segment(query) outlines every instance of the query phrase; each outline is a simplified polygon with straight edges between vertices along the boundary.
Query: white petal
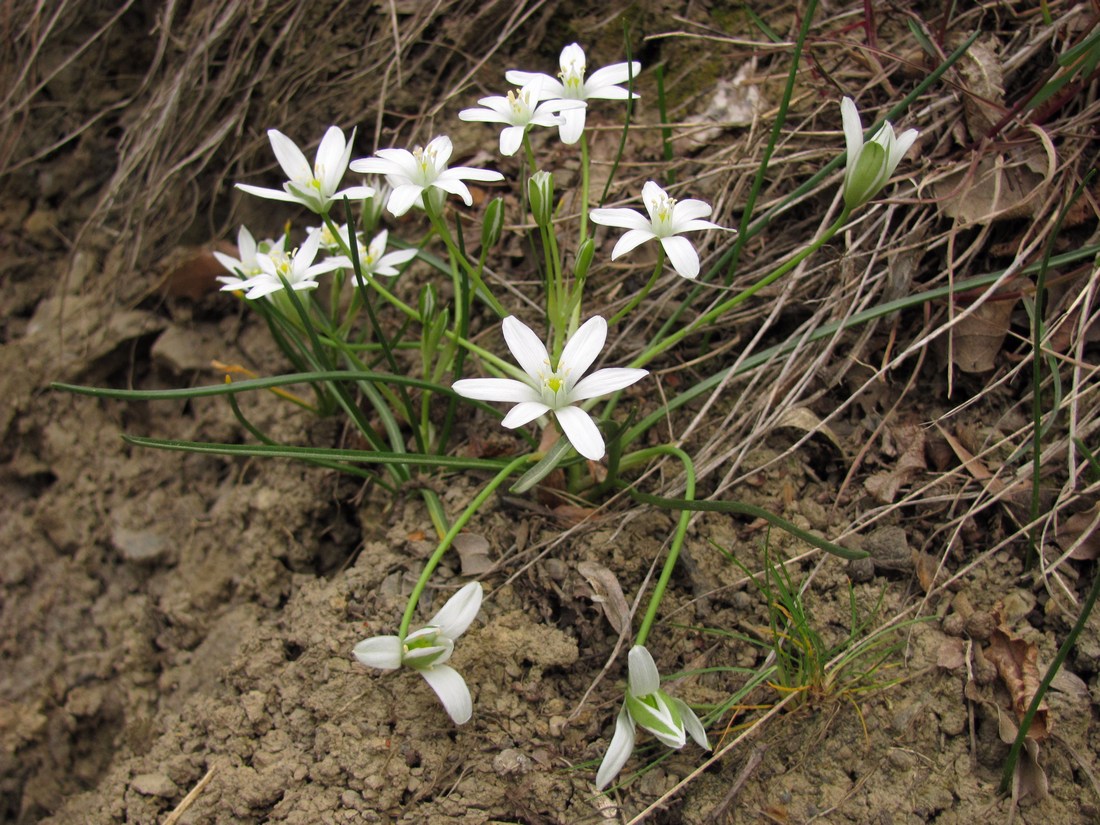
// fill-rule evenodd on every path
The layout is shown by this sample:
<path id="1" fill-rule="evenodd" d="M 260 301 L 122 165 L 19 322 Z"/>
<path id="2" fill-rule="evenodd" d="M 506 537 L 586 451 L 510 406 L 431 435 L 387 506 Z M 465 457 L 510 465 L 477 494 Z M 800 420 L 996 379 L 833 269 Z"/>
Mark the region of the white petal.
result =
<path id="1" fill-rule="evenodd" d="M 651 229 L 652 223 L 650 219 L 635 210 L 628 208 L 599 208 L 591 210 L 589 217 L 595 224 L 628 229 Z"/>
<path id="2" fill-rule="evenodd" d="M 677 698 L 673 697 L 672 702 L 680 714 L 685 730 L 698 745 L 706 750 L 711 750 L 706 734 L 706 730 L 692 709 L 683 701 Z"/>
<path id="3" fill-rule="evenodd" d="M 605 453 L 605 443 L 594 420 L 589 414 L 578 407 L 568 406 L 555 410 L 555 415 L 565 434 L 576 451 L 585 458 L 595 461 L 602 459 Z"/>
<path id="4" fill-rule="evenodd" d="M 391 267 L 406 263 L 416 257 L 418 250 L 414 248 L 408 249 L 396 250 L 386 254 L 377 260 L 376 264 L 376 268 Z"/>
<path id="5" fill-rule="evenodd" d="M 635 383 L 647 375 L 648 371 L 643 369 L 621 368 L 605 368 L 585 377 L 573 387 L 569 395 L 571 401 L 580 401 L 601 396 L 622 389 Z"/>
<path id="6" fill-rule="evenodd" d="M 347 161 L 343 158 L 347 145 L 342 130 L 334 125 L 329 127 L 322 139 L 317 151 L 314 171 L 320 173 L 319 177 L 322 183 L 322 192 L 334 192 L 347 168 Z"/>
<path id="7" fill-rule="evenodd" d="M 621 237 L 613 249 L 611 257 L 614 260 L 631 251 L 638 246 L 647 241 L 657 237 L 651 228 L 646 228 L 630 229 Z"/>
<path id="8" fill-rule="evenodd" d="M 607 336 L 607 324 L 604 318 L 597 315 L 585 322 L 568 340 L 561 354 L 558 366 L 559 371 L 568 370 L 567 381 L 570 388 L 583 376 L 602 351 Z"/>
<path id="9" fill-rule="evenodd" d="M 551 408 L 541 401 L 525 401 L 519 403 L 511 409 L 501 422 L 502 426 L 509 429 L 514 429 L 525 425 L 550 412 Z"/>
<path id="10" fill-rule="evenodd" d="M 632 78 L 636 81 L 641 69 L 641 65 L 637 60 L 629 64 L 623 62 L 604 67 L 594 72 L 586 80 L 585 84 L 587 88 L 597 90 L 601 88 L 625 83 Z"/>
<path id="11" fill-rule="evenodd" d="M 564 47 L 559 57 L 559 66 L 563 72 L 570 67 L 570 64 L 577 64 L 586 65 L 586 60 L 585 53 L 580 45 L 574 42 Z"/>
<path id="12" fill-rule="evenodd" d="M 514 358 L 529 376 L 537 382 L 541 382 L 540 373 L 545 370 L 549 369 L 549 355 L 543 343 L 533 331 L 515 316 L 508 316 L 503 320 L 502 325 L 503 334 L 507 345 Z"/>
<path id="13" fill-rule="evenodd" d="M 462 110 L 458 114 L 460 120 L 471 122 L 509 123 L 509 118 L 502 113 L 490 108 L 471 108 Z M 484 102 L 491 99 L 487 98 L 479 102 Z"/>
<path id="14" fill-rule="evenodd" d="M 468 206 L 472 205 L 472 195 L 466 185 L 454 175 L 450 174 L 456 170 L 448 170 L 440 175 L 430 185 L 441 190 L 460 197 L 464 202 Z"/>
<path id="15" fill-rule="evenodd" d="M 332 195 L 334 200 L 341 200 L 346 196 L 350 201 L 365 200 L 374 196 L 375 192 L 374 188 L 366 185 L 359 185 L 346 188 Z"/>
<path id="16" fill-rule="evenodd" d="M 598 770 L 596 781 L 597 790 L 603 790 L 617 776 L 632 754 L 635 741 L 635 734 L 634 725 L 624 704 L 617 716 L 615 730 L 612 740 Z"/>
<path id="17" fill-rule="evenodd" d="M 432 618 L 427 624 L 437 627 L 442 635 L 452 640 L 456 639 L 464 633 L 477 615 L 482 601 L 483 591 L 480 582 L 471 582 L 466 585 L 456 592 Z"/>
<path id="18" fill-rule="evenodd" d="M 309 181 L 312 177 L 312 171 L 308 161 L 296 144 L 282 133 L 274 129 L 270 129 L 267 133 L 273 150 L 283 171 L 291 181 Z"/>
<path id="19" fill-rule="evenodd" d="M 413 184 L 404 184 L 394 188 L 390 195 L 387 205 L 388 211 L 397 218 L 403 215 L 419 200 L 423 192 L 424 187 Z"/>
<path id="20" fill-rule="evenodd" d="M 238 251 L 242 262 L 247 261 L 254 260 L 257 250 L 257 245 L 255 239 L 246 227 L 242 225 L 239 230 L 237 239 Z"/>
<path id="21" fill-rule="evenodd" d="M 477 400 L 513 403 L 536 401 L 540 399 L 540 394 L 530 386 L 518 380 L 497 378 L 485 378 L 483 379 L 462 379 L 452 384 L 452 389 L 461 396 Z"/>
<path id="22" fill-rule="evenodd" d="M 674 205 L 672 223 L 674 227 L 693 220 L 708 217 L 712 212 L 712 207 L 704 201 L 696 199 L 685 199 L 679 201 Z M 683 231 L 678 229 L 674 231 Z"/>
<path id="23" fill-rule="evenodd" d="M 395 170 L 395 165 L 392 161 L 379 157 L 371 157 L 351 161 L 349 167 L 353 172 L 365 174 L 392 174 Z"/>
<path id="24" fill-rule="evenodd" d="M 889 169 L 891 175 L 901 160 L 909 150 L 918 136 L 918 131 L 915 129 L 910 129 L 898 136 L 890 152 Z"/>
<path id="25" fill-rule="evenodd" d="M 485 182 L 494 182 L 503 180 L 504 176 L 500 172 L 493 170 L 459 166 L 460 167 L 453 167 L 440 174 L 440 178 L 455 178 L 474 181 Z"/>
<path id="26" fill-rule="evenodd" d="M 640 645 L 634 645 L 628 653 L 628 680 L 630 693 L 636 697 L 643 697 L 656 692 L 660 689 L 660 677 L 659 672 L 651 655 L 646 648 Z"/>
<path id="27" fill-rule="evenodd" d="M 360 641 L 353 649 L 353 653 L 358 660 L 366 666 L 387 670 L 397 669 L 401 666 L 402 648 L 401 640 L 396 636 L 377 636 Z"/>
<path id="28" fill-rule="evenodd" d="M 525 126 L 515 125 L 517 126 L 510 126 L 502 130 L 500 137 L 500 150 L 502 155 L 507 156 L 513 156 L 518 150 L 522 143 L 525 131 Z"/>
<path id="29" fill-rule="evenodd" d="M 642 192 L 642 200 L 648 210 L 652 201 L 662 201 L 668 199 L 667 192 L 660 187 L 655 181 L 649 180 L 643 185 Z"/>
<path id="30" fill-rule="evenodd" d="M 232 273 L 236 274 L 244 269 L 241 261 L 214 249 L 213 254 L 217 261 L 227 270 Z"/>
<path id="31" fill-rule="evenodd" d="M 459 673 L 447 665 L 437 665 L 437 666 L 419 671 L 435 692 L 449 715 L 456 724 L 464 724 L 472 717 L 472 700 L 467 685 Z"/>
<path id="32" fill-rule="evenodd" d="M 453 151 L 453 145 L 450 139 L 445 134 L 432 139 L 425 148 L 425 153 L 431 155 L 434 159 L 437 169 L 441 169 L 445 167 L 451 156 Z"/>
<path id="33" fill-rule="evenodd" d="M 258 196 L 263 198 L 288 202 L 300 202 L 298 198 L 290 194 L 284 190 L 277 190 L 241 183 L 237 183 L 235 187 L 247 193 Z"/>
<path id="34" fill-rule="evenodd" d="M 859 115 L 854 102 L 851 98 L 846 97 L 841 100 L 842 122 L 846 140 L 847 162 L 848 168 L 852 168 L 863 144 L 863 131 Z"/>
<path id="35" fill-rule="evenodd" d="M 677 273 L 686 278 L 693 279 L 698 276 L 700 269 L 700 262 L 699 257 L 691 242 L 685 238 L 677 236 L 661 238 L 661 243 L 670 262 Z"/>
<path id="36" fill-rule="evenodd" d="M 586 117 L 586 108 L 567 109 L 562 112 L 563 121 L 559 127 L 559 136 L 563 143 L 570 145 L 577 143 L 583 133 Z"/>

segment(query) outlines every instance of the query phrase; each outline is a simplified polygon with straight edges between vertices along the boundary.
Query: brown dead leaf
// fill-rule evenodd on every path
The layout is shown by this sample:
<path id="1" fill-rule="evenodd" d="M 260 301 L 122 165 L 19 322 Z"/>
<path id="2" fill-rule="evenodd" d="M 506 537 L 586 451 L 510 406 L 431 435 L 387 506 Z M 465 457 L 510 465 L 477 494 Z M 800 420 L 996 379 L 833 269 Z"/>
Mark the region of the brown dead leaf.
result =
<path id="1" fill-rule="evenodd" d="M 988 155 L 980 159 L 975 169 L 968 165 L 949 173 L 936 183 L 934 187 L 944 213 L 961 224 L 988 223 L 998 219 L 1036 217 L 1036 210 L 1041 208 L 1046 181 L 1041 171 L 1046 167 L 1043 149 L 1039 147 L 1029 147 L 1014 155 Z"/>
<path id="2" fill-rule="evenodd" d="M 1039 799 L 1044 799 L 1048 795 L 1049 785 L 1045 772 L 1039 763 L 1039 742 L 1032 738 L 1030 734 L 1024 739 L 1024 747 L 1019 754 L 1014 773 L 1012 795 L 1014 799 L 1020 799 L 1032 795 Z M 998 707 L 998 734 L 1002 742 L 1009 744 L 1014 742 L 1019 728 L 1010 716 Z"/>
<path id="3" fill-rule="evenodd" d="M 229 274 L 214 256 L 210 249 L 189 247 L 178 249 L 170 253 L 161 286 L 162 293 L 169 297 L 182 297 L 197 300 L 218 288 L 217 277 Z M 218 244 L 216 248 L 220 251 L 230 254 L 239 254 L 234 246 L 227 244 Z"/>
<path id="4" fill-rule="evenodd" d="M 962 372 L 971 373 L 987 372 L 993 369 L 1009 329 L 1010 321 L 1018 299 L 988 300 L 958 322 L 952 332 L 953 338 L 952 361 Z"/>
<path id="5" fill-rule="evenodd" d="M 966 644 L 963 639 L 945 636 L 942 641 L 937 651 L 937 666 L 947 670 L 960 670 L 966 666 Z"/>
<path id="6" fill-rule="evenodd" d="M 490 558 L 490 545 L 487 539 L 479 535 L 470 533 L 460 533 L 455 538 L 452 545 L 458 554 L 461 562 L 461 575 L 468 577 L 475 577 L 483 574 L 492 568 L 493 564 Z"/>
<path id="7" fill-rule="evenodd" d="M 608 568 L 592 562 L 582 561 L 576 567 L 592 589 L 591 600 L 600 605 L 609 623 L 616 633 L 621 635 L 630 625 L 630 612 L 621 587 L 615 575 Z"/>
<path id="8" fill-rule="evenodd" d="M 839 453 L 843 455 L 843 448 L 839 439 L 829 426 L 823 423 L 815 413 L 807 407 L 801 406 L 795 406 L 786 409 L 780 416 L 775 428 L 786 427 L 795 429 L 805 433 L 819 434 L 829 441 Z"/>
<path id="9" fill-rule="evenodd" d="M 970 46 L 966 54 L 959 62 L 958 69 L 969 93 L 963 96 L 964 113 L 970 137 L 975 140 L 982 138 L 1004 114 L 1004 73 L 1001 59 L 997 51 L 997 42 L 993 37 L 981 38 Z"/>
<path id="10" fill-rule="evenodd" d="M 892 469 L 875 473 L 864 481 L 864 488 L 881 503 L 891 503 L 896 497 L 901 487 L 910 482 L 915 475 L 927 469 L 925 458 L 925 436 L 923 428 L 917 423 L 909 422 L 887 428 L 884 440 L 883 453 L 898 457 Z"/>
<path id="11" fill-rule="evenodd" d="M 570 504 L 561 504 L 552 508 L 551 512 L 561 522 L 570 527 L 578 525 L 594 515 L 597 511 L 593 508 L 588 508 Z"/>
<path id="12" fill-rule="evenodd" d="M 926 593 L 931 591 L 935 583 L 936 574 L 939 568 L 939 561 L 936 557 L 924 552 L 918 551 L 914 551 L 913 556 L 914 565 L 918 580 Z"/>
<path id="13" fill-rule="evenodd" d="M 1011 697 L 1014 712 L 1017 720 L 1022 719 L 1037 691 L 1041 680 L 1037 663 L 1038 651 L 1037 646 L 1011 635 L 1003 625 L 994 629 L 985 652 L 986 658 L 994 664 Z M 1040 741 L 1048 737 L 1048 709 L 1044 700 L 1040 705 L 1033 719 L 1027 737 Z"/>
<path id="14" fill-rule="evenodd" d="M 1094 560 L 1100 557 L 1100 505 L 1095 504 L 1088 510 L 1074 514 L 1060 524 L 1057 531 L 1055 540 L 1064 552 L 1073 546 L 1069 557 L 1078 560 Z"/>

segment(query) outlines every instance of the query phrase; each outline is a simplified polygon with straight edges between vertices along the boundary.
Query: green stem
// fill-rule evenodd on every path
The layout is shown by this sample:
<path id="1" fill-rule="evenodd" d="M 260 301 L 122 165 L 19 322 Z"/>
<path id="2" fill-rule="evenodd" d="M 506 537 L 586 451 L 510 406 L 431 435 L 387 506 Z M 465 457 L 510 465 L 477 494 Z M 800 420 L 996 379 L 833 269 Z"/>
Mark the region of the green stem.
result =
<path id="1" fill-rule="evenodd" d="M 415 609 L 431 575 L 461 530 L 495 490 L 519 467 L 531 459 L 525 455 L 515 459 L 507 465 L 482 489 L 445 533 L 436 549 L 426 564 L 409 598 L 398 633 L 400 639 L 406 638 Z"/>
<path id="2" fill-rule="evenodd" d="M 680 515 L 675 534 L 659 578 L 650 597 L 646 613 L 634 641 L 634 645 L 644 645 L 647 639 L 682 548 L 691 516 L 689 510 L 683 510 Z M 631 456 L 632 461 L 636 459 L 641 461 L 660 454 L 672 456 L 679 459 L 684 466 L 685 488 L 685 496 L 687 500 L 693 500 L 695 492 L 695 475 L 693 463 L 687 453 L 673 445 L 662 445 L 657 447 L 641 451 Z"/>

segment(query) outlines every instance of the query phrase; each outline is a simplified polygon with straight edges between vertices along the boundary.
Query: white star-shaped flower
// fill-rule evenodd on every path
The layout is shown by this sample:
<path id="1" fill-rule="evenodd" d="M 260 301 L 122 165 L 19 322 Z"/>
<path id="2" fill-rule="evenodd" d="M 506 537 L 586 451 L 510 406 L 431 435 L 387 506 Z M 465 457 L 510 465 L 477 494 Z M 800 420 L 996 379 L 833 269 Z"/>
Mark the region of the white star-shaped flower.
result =
<path id="1" fill-rule="evenodd" d="M 692 243 L 685 238 L 679 237 L 680 233 L 709 229 L 723 229 L 718 224 L 702 219 L 711 214 L 712 208 L 702 200 L 690 199 L 679 201 L 670 197 L 655 181 L 649 181 L 643 186 L 642 196 L 648 217 L 630 208 L 600 208 L 592 210 L 590 217 L 595 224 L 627 229 L 612 251 L 612 261 L 650 239 L 659 239 L 667 257 L 677 273 L 692 280 L 698 276 L 700 269 L 699 257 Z"/>
<path id="2" fill-rule="evenodd" d="M 351 141 L 345 142 L 343 131 L 338 126 L 330 126 L 319 145 L 312 167 L 296 143 L 275 129 L 268 130 L 268 137 L 279 164 L 288 178 L 281 191 L 239 183 L 235 185 L 241 190 L 264 198 L 299 203 L 318 214 L 326 214 L 332 201 L 347 197 L 353 201 L 371 197 L 375 191 L 370 186 L 353 186 L 338 192 L 338 188 L 349 163 L 354 133 Z"/>
<path id="3" fill-rule="evenodd" d="M 233 275 L 216 277 L 228 289 L 237 290 L 247 280 L 261 274 L 263 270 L 257 257 L 258 253 L 275 254 L 285 253 L 286 234 L 275 240 L 265 240 L 258 244 L 249 230 L 243 224 L 239 229 L 237 241 L 239 259 L 216 250 L 212 253 L 220 264 Z"/>
<path id="4" fill-rule="evenodd" d="M 844 185 L 844 198 L 847 209 L 853 209 L 869 201 L 878 193 L 893 174 L 901 160 L 917 138 L 919 132 L 914 128 L 896 136 L 892 125 L 886 121 L 868 143 L 864 142 L 861 120 L 853 100 L 845 96 L 841 101 L 842 121 L 845 134 L 847 152 Z"/>
<path id="5" fill-rule="evenodd" d="M 599 69 L 586 79 L 586 58 L 583 50 L 577 43 L 566 45 L 559 56 L 560 73 L 557 79 L 545 74 L 514 70 L 506 72 L 507 82 L 523 87 L 536 80 L 541 82 L 544 94 L 548 97 L 584 101 L 595 99 L 627 99 L 628 91 L 618 85 L 637 75 L 642 70 L 639 61 L 618 63 Z M 562 110 L 563 121 L 559 127 L 560 139 L 567 144 L 577 143 L 583 133 L 586 117 L 586 107 Z"/>
<path id="6" fill-rule="evenodd" d="M 469 121 L 507 124 L 500 134 L 500 152 L 506 156 L 513 156 L 521 145 L 528 126 L 560 126 L 564 119 L 557 112 L 570 109 L 583 109 L 586 104 L 581 100 L 543 99 L 541 75 L 536 77 L 518 92 L 509 91 L 506 97 L 492 96 L 482 98 L 478 101 L 484 108 L 472 108 L 459 111 L 460 120 Z"/>
<path id="7" fill-rule="evenodd" d="M 605 788 L 618 774 L 629 758 L 634 748 L 636 725 L 650 732 L 668 747 L 678 749 L 685 746 L 688 735 L 704 749 L 710 750 L 705 729 L 696 715 L 684 701 L 670 696 L 660 688 L 660 675 L 652 657 L 646 648 L 636 644 L 628 654 L 628 687 L 623 705 L 618 715 L 612 740 L 597 773 L 596 786 L 599 791 Z"/>
<path id="8" fill-rule="evenodd" d="M 321 236 L 319 232 L 312 232 L 301 246 L 290 255 L 277 248 L 265 253 L 256 253 L 256 260 L 261 270 L 259 274 L 240 282 L 224 285 L 221 290 L 246 290 L 245 298 L 253 300 L 284 289 L 282 278 L 296 291 L 316 288 L 318 284 L 314 277 L 341 267 L 340 260 L 331 258 L 314 264 L 320 246 Z"/>
<path id="9" fill-rule="evenodd" d="M 455 640 L 467 630 L 479 611 L 483 593 L 480 583 L 473 582 L 466 585 L 453 595 L 425 626 L 402 639 L 397 636 L 377 636 L 359 642 L 352 651 L 355 657 L 364 665 L 385 670 L 393 670 L 405 665 L 418 671 L 434 690 L 449 715 L 456 724 L 463 724 L 472 717 L 472 699 L 462 675 L 444 663 L 452 656 Z"/>
<path id="10" fill-rule="evenodd" d="M 447 163 L 454 149 L 448 137 L 439 135 L 423 147 L 416 147 L 412 151 L 393 148 L 379 150 L 374 157 L 351 161 L 350 168 L 355 172 L 367 174 L 383 174 L 393 189 L 388 200 L 387 209 L 395 216 L 403 215 L 413 206 L 424 207 L 423 197 L 427 189 L 434 188 L 461 197 L 467 206 L 472 205 L 472 195 L 463 180 L 488 182 L 503 180 L 503 175 L 496 171 L 461 167 L 448 168 Z"/>
<path id="11" fill-rule="evenodd" d="M 381 230 L 367 246 L 357 236 L 358 253 L 362 276 L 367 279 L 374 275 L 395 276 L 400 273 L 396 267 L 409 261 L 417 255 L 417 249 L 402 249 L 386 253 L 388 230 Z M 349 256 L 340 255 L 333 258 L 341 263 L 342 268 L 352 269 L 352 262 Z M 339 228 L 343 242 L 349 246 L 347 226 Z"/>
<path id="12" fill-rule="evenodd" d="M 617 391 L 633 384 L 649 373 L 645 369 L 611 368 L 599 370 L 586 377 L 582 377 L 599 355 L 606 339 L 607 325 L 604 317 L 595 316 L 582 325 L 566 343 L 557 364 L 553 366 L 545 346 L 532 330 L 512 315 L 503 320 L 503 334 L 510 351 L 527 375 L 526 381 L 499 378 L 463 379 L 454 383 L 453 388 L 459 395 L 477 400 L 515 403 L 501 423 L 508 429 L 523 426 L 548 413 L 552 412 L 570 442 L 579 454 L 591 460 L 599 460 L 605 455 L 605 444 L 595 420 L 577 404 L 582 401 Z"/>

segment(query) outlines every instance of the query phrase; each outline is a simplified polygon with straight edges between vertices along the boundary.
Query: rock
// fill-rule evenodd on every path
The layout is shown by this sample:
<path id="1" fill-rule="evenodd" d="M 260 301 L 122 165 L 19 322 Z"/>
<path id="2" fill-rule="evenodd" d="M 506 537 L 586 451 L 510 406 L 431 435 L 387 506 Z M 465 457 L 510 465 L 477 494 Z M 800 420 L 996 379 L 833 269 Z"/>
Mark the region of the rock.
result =
<path id="1" fill-rule="evenodd" d="M 170 778 L 161 773 L 148 773 L 135 776 L 131 782 L 131 788 L 143 796 L 153 796 L 165 798 L 173 798 L 179 795 L 179 788 Z"/>
<path id="2" fill-rule="evenodd" d="M 520 750 L 513 748 L 506 748 L 493 759 L 493 768 L 501 776 L 519 775 L 526 774 L 530 769 L 532 765 L 530 758 Z"/>
<path id="3" fill-rule="evenodd" d="M 122 557 L 128 561 L 138 563 L 154 563 L 163 559 L 169 550 L 169 543 L 164 537 L 151 530 L 145 529 L 133 530 L 116 525 L 112 532 L 112 544 Z"/>

